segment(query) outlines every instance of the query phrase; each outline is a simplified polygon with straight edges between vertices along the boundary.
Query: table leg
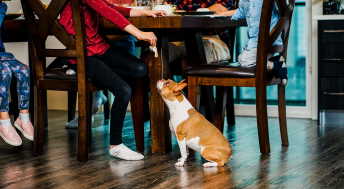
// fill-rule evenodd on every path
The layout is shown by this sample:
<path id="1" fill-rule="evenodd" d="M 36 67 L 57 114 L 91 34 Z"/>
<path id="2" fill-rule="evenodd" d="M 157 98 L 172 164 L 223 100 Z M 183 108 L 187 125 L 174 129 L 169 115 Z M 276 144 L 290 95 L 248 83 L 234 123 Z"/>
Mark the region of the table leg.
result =
<path id="1" fill-rule="evenodd" d="M 155 58 L 151 52 L 146 59 L 148 66 L 150 82 L 150 88 L 151 92 L 150 101 L 150 118 L 152 141 L 152 153 L 165 153 L 171 151 L 171 138 L 169 129 L 168 124 L 168 119 L 167 110 L 161 97 L 157 90 L 156 85 L 157 81 L 167 76 L 167 59 L 168 45 L 168 41 L 167 37 L 161 36 L 158 41 L 158 45 L 159 57 Z"/>

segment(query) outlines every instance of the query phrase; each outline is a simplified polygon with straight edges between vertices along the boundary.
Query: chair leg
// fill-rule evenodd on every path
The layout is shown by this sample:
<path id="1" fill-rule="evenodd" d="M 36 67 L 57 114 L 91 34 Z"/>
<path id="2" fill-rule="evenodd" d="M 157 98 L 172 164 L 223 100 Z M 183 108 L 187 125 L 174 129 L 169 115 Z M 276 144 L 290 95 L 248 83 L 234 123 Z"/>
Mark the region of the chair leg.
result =
<path id="1" fill-rule="evenodd" d="M 227 98 L 227 92 L 226 88 L 221 86 L 217 86 L 216 89 L 216 102 L 215 113 L 214 122 L 216 127 L 222 132 L 223 132 L 224 125 L 225 109 L 226 102 Z"/>
<path id="2" fill-rule="evenodd" d="M 235 124 L 235 117 L 234 104 L 233 87 L 229 87 L 228 86 L 227 91 L 228 89 L 227 96 L 226 111 L 227 121 L 228 126 L 234 126 Z"/>
<path id="3" fill-rule="evenodd" d="M 39 155 L 43 153 L 43 149 L 45 134 L 45 116 L 46 114 L 44 106 L 44 100 L 47 100 L 43 98 L 42 97 L 46 91 L 39 89 L 36 86 L 34 89 L 34 100 L 35 104 L 34 113 L 34 123 L 35 127 L 34 132 L 33 153 L 35 155 Z"/>
<path id="4" fill-rule="evenodd" d="M 84 162 L 88 160 L 89 144 L 89 134 L 91 122 L 89 121 L 91 117 L 90 111 L 91 107 L 90 100 L 91 96 L 90 95 L 85 89 L 78 91 L 78 112 L 79 116 L 78 131 L 78 142 L 77 157 L 78 161 L 80 161 Z"/>
<path id="5" fill-rule="evenodd" d="M 286 113 L 285 93 L 285 86 L 283 85 L 278 85 L 278 101 L 279 117 L 280 131 L 282 144 L 283 146 L 287 146 L 289 145 L 287 128 Z"/>
<path id="6" fill-rule="evenodd" d="M 89 92 L 88 98 L 87 113 L 88 117 L 87 115 L 87 124 L 88 134 L 88 138 L 87 143 L 88 141 L 88 147 L 90 147 L 92 142 L 92 131 L 91 133 L 92 127 L 92 116 L 93 116 L 92 112 L 93 96 L 93 92 Z"/>
<path id="7" fill-rule="evenodd" d="M 202 106 L 204 106 L 204 115 L 208 121 L 209 120 L 211 122 L 215 122 L 216 116 L 216 103 L 214 95 L 214 86 L 199 86 L 200 94 L 199 99 L 200 97 L 199 107 L 201 108 L 198 108 L 200 111 Z"/>
<path id="8" fill-rule="evenodd" d="M 47 97 L 47 90 L 44 90 L 42 93 L 41 97 L 40 97 L 43 101 L 42 100 L 43 105 L 43 109 L 42 114 L 44 121 L 44 127 L 47 128 L 48 126 L 48 114 L 47 116 L 48 112 Z"/>
<path id="9" fill-rule="evenodd" d="M 135 84 L 135 87 L 133 87 L 133 94 L 131 100 L 131 111 L 133 120 L 136 146 L 137 151 L 142 152 L 144 152 L 144 90 L 145 92 L 144 84 L 141 80 L 137 80 Z"/>
<path id="10" fill-rule="evenodd" d="M 256 89 L 256 107 L 257 119 L 257 123 L 259 139 L 260 149 L 261 153 L 266 154 L 270 153 L 269 133 L 268 130 L 268 120 L 267 113 L 266 86 L 264 85 L 262 86 L 257 86 Z"/>
<path id="11" fill-rule="evenodd" d="M 191 104 L 194 108 L 198 110 L 199 108 L 199 87 L 197 82 L 197 78 L 195 77 L 189 76 L 188 79 L 188 99 Z"/>
<path id="12" fill-rule="evenodd" d="M 109 92 L 106 90 L 103 91 L 104 95 L 109 99 L 107 101 L 104 105 L 104 113 L 103 111 L 104 115 L 104 120 L 109 120 L 110 118 L 110 103 Z"/>
<path id="13" fill-rule="evenodd" d="M 76 109 L 77 93 L 76 91 L 68 91 L 68 122 L 74 119 L 75 117 Z"/>

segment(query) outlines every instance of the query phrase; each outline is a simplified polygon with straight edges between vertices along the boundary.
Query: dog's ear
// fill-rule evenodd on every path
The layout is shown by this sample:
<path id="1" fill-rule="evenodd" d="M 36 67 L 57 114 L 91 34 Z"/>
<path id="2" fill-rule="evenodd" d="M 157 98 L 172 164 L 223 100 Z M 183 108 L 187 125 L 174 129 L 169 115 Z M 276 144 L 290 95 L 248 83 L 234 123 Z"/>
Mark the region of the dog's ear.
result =
<path id="1" fill-rule="evenodd" d="M 180 82 L 173 88 L 173 92 L 179 92 L 184 89 L 187 85 L 187 83 L 184 83 Z"/>

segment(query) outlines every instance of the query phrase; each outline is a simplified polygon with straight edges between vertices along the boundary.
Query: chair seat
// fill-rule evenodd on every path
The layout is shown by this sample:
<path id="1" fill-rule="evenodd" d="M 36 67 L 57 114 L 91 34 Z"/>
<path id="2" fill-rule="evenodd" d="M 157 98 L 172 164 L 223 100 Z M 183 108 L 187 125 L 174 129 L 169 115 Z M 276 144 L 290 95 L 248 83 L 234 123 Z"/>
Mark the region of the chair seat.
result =
<path id="1" fill-rule="evenodd" d="M 75 81 L 76 79 L 76 75 L 68 75 L 65 73 L 65 69 L 53 69 L 51 70 L 50 70 L 46 72 L 44 77 L 47 79 L 65 80 L 71 80 Z"/>
<path id="2" fill-rule="evenodd" d="M 77 82 L 76 75 L 68 75 L 62 70 L 56 69 L 52 69 L 48 71 L 46 71 L 46 73 L 44 76 L 44 80 L 42 80 L 39 82 L 42 86 L 44 88 L 54 90 L 58 89 L 61 90 L 68 90 L 73 89 L 77 90 Z M 89 78 L 87 84 L 88 86 L 90 91 L 102 90 L 102 88 L 98 88 L 92 84 L 91 80 Z"/>
<path id="3" fill-rule="evenodd" d="M 224 77 L 243 78 L 254 78 L 255 76 L 255 67 L 251 68 L 236 66 L 231 66 L 227 64 L 206 64 L 208 65 L 191 66 L 193 67 L 186 70 L 187 75 L 191 76 L 210 77 Z"/>

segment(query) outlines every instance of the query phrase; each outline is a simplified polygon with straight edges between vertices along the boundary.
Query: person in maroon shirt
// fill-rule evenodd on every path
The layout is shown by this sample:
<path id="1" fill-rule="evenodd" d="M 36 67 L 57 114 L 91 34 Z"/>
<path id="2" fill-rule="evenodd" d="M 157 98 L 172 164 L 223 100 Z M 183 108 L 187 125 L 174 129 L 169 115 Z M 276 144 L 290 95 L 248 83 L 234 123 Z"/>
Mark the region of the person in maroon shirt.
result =
<path id="1" fill-rule="evenodd" d="M 140 160 L 145 157 L 141 154 L 131 150 L 122 143 L 122 132 L 123 124 L 128 104 L 132 94 L 133 80 L 146 76 L 147 72 L 147 68 L 139 59 L 123 49 L 117 48 L 110 46 L 98 32 L 99 24 L 99 15 L 115 24 L 119 28 L 127 32 L 140 40 L 146 41 L 152 46 L 156 46 L 157 39 L 153 32 L 143 32 L 130 23 L 125 17 L 134 16 L 151 16 L 153 17 L 166 15 L 163 11 L 156 11 L 125 8 L 114 5 L 104 0 L 82 0 L 81 10 L 84 17 L 85 24 L 86 44 L 87 55 L 86 60 L 86 70 L 87 75 L 96 86 L 109 90 L 114 94 L 115 98 L 111 111 L 110 130 L 110 142 L 109 153 L 111 156 L 126 160 Z M 72 8 L 69 2 L 61 13 L 59 22 L 70 35 L 75 35 L 73 24 Z"/>

